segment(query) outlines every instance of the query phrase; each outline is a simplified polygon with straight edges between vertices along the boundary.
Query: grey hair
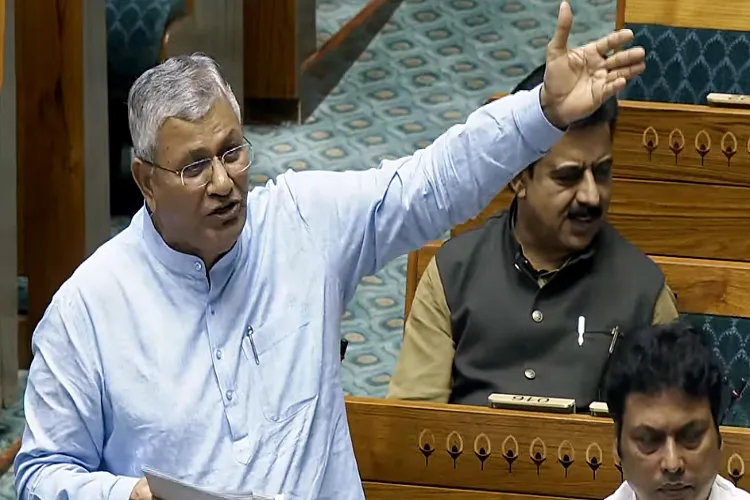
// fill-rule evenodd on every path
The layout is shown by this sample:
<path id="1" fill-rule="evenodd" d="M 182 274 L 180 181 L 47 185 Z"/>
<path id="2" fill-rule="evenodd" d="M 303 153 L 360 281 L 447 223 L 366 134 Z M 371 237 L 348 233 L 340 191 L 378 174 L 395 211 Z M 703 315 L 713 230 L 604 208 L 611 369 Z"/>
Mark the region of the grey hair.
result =
<path id="1" fill-rule="evenodd" d="M 155 161 L 157 146 L 157 135 L 160 128 L 168 118 L 177 118 L 193 122 L 200 120 L 208 113 L 216 98 L 226 98 L 241 123 L 240 107 L 218 64 L 211 58 L 203 54 L 198 53 L 191 55 L 184 55 L 171 58 L 159 65 L 144 72 L 135 82 L 129 91 L 128 102 L 129 127 L 134 147 L 135 157 L 148 162 Z"/>

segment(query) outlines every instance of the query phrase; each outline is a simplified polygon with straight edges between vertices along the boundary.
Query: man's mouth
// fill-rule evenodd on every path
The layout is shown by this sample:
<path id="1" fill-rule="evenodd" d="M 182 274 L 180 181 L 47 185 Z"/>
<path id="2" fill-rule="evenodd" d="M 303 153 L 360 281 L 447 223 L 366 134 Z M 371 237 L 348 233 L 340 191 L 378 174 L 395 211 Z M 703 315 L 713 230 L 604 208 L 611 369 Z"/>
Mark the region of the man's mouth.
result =
<path id="1" fill-rule="evenodd" d="M 590 206 L 572 206 L 567 215 L 571 221 L 580 224 L 590 224 L 599 220 L 603 215 L 603 209 L 599 206 Z"/>
<path id="2" fill-rule="evenodd" d="M 683 498 L 693 489 L 690 485 L 683 483 L 669 483 L 661 486 L 658 491 L 661 495 L 667 498 Z"/>
<path id="3" fill-rule="evenodd" d="M 237 201 L 233 201 L 219 207 L 211 212 L 210 215 L 225 218 L 233 217 L 239 210 L 241 204 Z"/>
<path id="4" fill-rule="evenodd" d="M 583 225 L 588 226 L 592 224 L 597 222 L 600 218 L 600 217 L 593 215 L 589 214 L 587 215 L 578 215 L 570 217 L 569 216 L 569 220 L 573 223 L 577 225 Z"/>

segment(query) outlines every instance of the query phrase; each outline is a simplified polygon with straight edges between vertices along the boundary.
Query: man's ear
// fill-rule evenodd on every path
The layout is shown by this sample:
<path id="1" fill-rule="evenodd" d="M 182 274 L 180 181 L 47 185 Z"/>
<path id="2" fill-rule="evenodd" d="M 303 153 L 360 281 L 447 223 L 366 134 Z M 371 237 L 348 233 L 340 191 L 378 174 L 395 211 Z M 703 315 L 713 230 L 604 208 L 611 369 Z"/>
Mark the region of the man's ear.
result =
<path id="1" fill-rule="evenodd" d="M 514 194 L 520 199 L 526 198 L 527 175 L 525 171 L 516 175 L 510 183 L 510 187 Z"/>
<path id="2" fill-rule="evenodd" d="M 154 212 L 156 208 L 156 203 L 153 186 L 153 179 L 154 167 L 151 165 L 137 158 L 134 158 L 131 167 L 131 171 L 133 178 L 140 190 L 151 212 Z"/>

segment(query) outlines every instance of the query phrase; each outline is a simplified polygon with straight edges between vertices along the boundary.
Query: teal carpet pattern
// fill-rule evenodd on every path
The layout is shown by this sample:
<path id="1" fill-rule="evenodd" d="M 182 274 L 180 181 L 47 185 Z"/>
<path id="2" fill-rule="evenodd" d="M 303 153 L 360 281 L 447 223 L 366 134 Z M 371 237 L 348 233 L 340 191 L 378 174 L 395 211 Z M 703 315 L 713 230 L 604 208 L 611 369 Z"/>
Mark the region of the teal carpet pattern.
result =
<path id="1" fill-rule="evenodd" d="M 253 126 L 246 130 L 256 149 L 253 182 L 261 185 L 286 170 L 361 170 L 376 166 L 381 159 L 404 156 L 426 146 L 453 124 L 460 123 L 491 94 L 510 90 L 520 78 L 544 60 L 545 46 L 554 30 L 559 0 L 406 0 L 317 111 L 305 124 L 276 127 Z M 346 394 L 384 397 L 402 340 L 406 258 L 401 256 L 375 275 L 363 279 L 342 320 L 342 333 L 351 343 L 341 370 Z M 571 0 L 575 18 L 571 44 L 579 45 L 608 33 L 614 27 L 615 0 Z M 323 43 L 362 8 L 366 0 L 318 0 L 318 44 Z M 5 410 L 0 426 L 0 440 L 19 436 L 23 425 L 21 408 Z M 0 479 L 0 500 L 15 499 L 10 473 Z M 115 232 L 128 221 L 115 221 Z"/>

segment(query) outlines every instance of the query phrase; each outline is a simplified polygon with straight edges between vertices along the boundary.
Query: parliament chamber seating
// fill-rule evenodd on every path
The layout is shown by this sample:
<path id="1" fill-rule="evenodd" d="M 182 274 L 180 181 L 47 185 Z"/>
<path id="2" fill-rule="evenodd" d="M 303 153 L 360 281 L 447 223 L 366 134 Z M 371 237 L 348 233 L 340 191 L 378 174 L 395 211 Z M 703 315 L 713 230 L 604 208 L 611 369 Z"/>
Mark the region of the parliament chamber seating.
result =
<path id="1" fill-rule="evenodd" d="M 633 0 L 618 3 L 618 25 L 633 28 L 637 43 L 646 47 L 649 57 L 646 71 L 620 95 L 621 113 L 614 141 L 614 193 L 608 219 L 630 240 L 659 263 L 676 295 L 682 318 L 700 328 L 711 339 L 732 382 L 750 379 L 750 241 L 747 237 L 750 222 L 750 110 L 705 106 L 708 92 L 750 94 L 749 40 L 741 25 L 750 15 L 750 5 L 715 5 L 708 16 L 704 4 L 695 1 Z M 426 403 L 371 401 L 349 398 L 347 405 L 351 432 L 367 497 L 375 499 L 402 494 L 415 498 L 518 500 L 536 498 L 604 498 L 618 487 L 622 478 L 613 445 L 612 423 L 609 418 L 575 415 L 556 415 Z M 726 442 L 719 472 L 743 489 L 750 489 L 744 466 L 750 446 L 750 400 L 746 394 L 734 405 L 721 430 Z M 443 242 L 435 240 L 409 255 L 405 303 L 407 317 L 420 276 Z M 453 229 L 453 235 L 472 229 L 508 206 L 512 196 L 506 189 L 479 216 Z"/>
<path id="2" fill-rule="evenodd" d="M 750 94 L 750 67 L 747 38 L 741 25 L 750 15 L 750 6 L 734 4 L 712 6 L 710 13 L 696 0 L 630 0 L 618 2 L 618 25 L 633 28 L 637 42 L 650 51 L 647 71 L 620 96 L 621 113 L 614 141 L 614 192 L 608 219 L 630 240 L 660 264 L 677 299 L 681 316 L 708 334 L 733 384 L 750 378 L 750 241 L 746 237 L 750 228 L 750 110 L 706 107 L 706 95 L 710 92 Z M 441 404 L 375 400 L 347 398 L 348 419 L 360 471 L 368 500 L 404 495 L 413 498 L 512 500 L 569 498 L 600 499 L 612 493 L 623 479 L 613 447 L 614 434 L 610 418 L 581 415 L 558 415 Z M 725 441 L 719 473 L 744 489 L 750 489 L 744 470 L 750 445 L 750 396 L 738 399 L 721 428 Z M 408 256 L 405 317 L 409 311 L 420 276 L 443 242 L 434 241 Z M 508 206 L 512 196 L 506 189 L 479 216 L 453 229 L 453 235 L 472 229 Z"/>
<path id="3" fill-rule="evenodd" d="M 428 403 L 417 403 L 349 397 L 347 401 L 347 416 L 360 474 L 368 500 L 382 500 L 394 498 L 466 500 L 601 499 L 615 491 L 622 481 L 620 464 L 615 452 L 613 423 L 610 418 L 581 415 L 566 415 Z M 750 428 L 722 427 L 723 453 L 719 473 L 744 489 L 750 489 L 750 479 L 745 477 L 745 460 L 750 459 Z"/>
<path id="4" fill-rule="evenodd" d="M 682 317 L 709 334 L 733 382 L 750 378 L 750 356 L 747 345 L 750 338 L 750 241 L 746 236 L 750 230 L 750 110 L 678 104 L 620 101 L 620 116 L 614 140 L 614 180 L 609 219 L 623 235 L 649 255 L 660 265 L 676 297 Z M 419 277 L 442 242 L 436 241 L 409 255 L 405 304 L 407 317 Z M 479 216 L 453 229 L 452 234 L 459 234 L 480 224 L 489 216 L 506 208 L 513 196 L 506 190 L 497 196 Z M 745 396 L 735 406 L 726 423 L 750 427 L 750 397 Z"/>
<path id="5" fill-rule="evenodd" d="M 746 348 L 750 333 L 750 241 L 745 236 L 750 229 L 750 110 L 655 102 L 620 101 L 621 114 L 614 140 L 614 190 L 608 219 L 630 240 L 660 264 L 677 299 L 681 315 L 710 335 L 733 384 L 750 377 L 750 359 Z M 558 414 L 350 397 L 346 399 L 348 419 L 359 468 L 368 500 L 405 496 L 416 499 L 442 498 L 454 500 L 601 499 L 614 492 L 623 479 L 615 449 L 612 419 L 586 415 Z M 750 489 L 744 466 L 750 450 L 750 401 L 746 396 L 735 403 L 722 429 L 724 447 L 719 473 L 743 489 Z M 405 317 L 409 312 L 419 278 L 443 242 L 433 241 L 408 256 Z M 508 206 L 512 196 L 507 190 L 499 194 L 479 216 L 453 229 L 453 236 L 469 230 Z"/>

